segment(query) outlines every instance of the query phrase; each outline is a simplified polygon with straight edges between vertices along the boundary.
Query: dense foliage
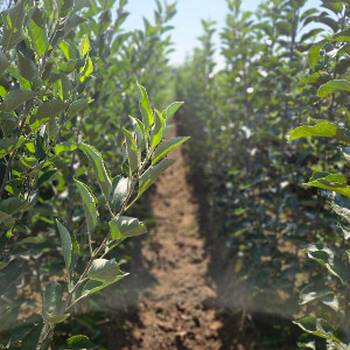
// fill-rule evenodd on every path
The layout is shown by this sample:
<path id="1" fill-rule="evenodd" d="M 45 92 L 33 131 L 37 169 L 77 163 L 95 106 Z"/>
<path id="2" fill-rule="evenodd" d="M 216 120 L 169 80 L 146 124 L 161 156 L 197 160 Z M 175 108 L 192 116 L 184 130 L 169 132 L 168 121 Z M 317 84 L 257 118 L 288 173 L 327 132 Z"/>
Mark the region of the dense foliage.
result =
<path id="1" fill-rule="evenodd" d="M 161 111 L 153 108 L 145 88 L 138 81 L 148 87 L 149 95 L 163 107 L 171 96 L 167 55 L 171 47 L 168 22 L 175 14 L 174 3 L 164 6 L 158 1 L 153 23 L 145 20 L 144 30 L 124 32 L 123 24 L 127 16 L 126 1 L 41 1 L 21 0 L 10 3 L 1 14 L 0 89 L 0 221 L 1 225 L 0 244 L 0 338 L 3 349 L 47 349 L 51 344 L 56 325 L 67 320 L 80 301 L 108 287 L 126 276 L 113 250 L 128 238 L 138 236 L 146 231 L 145 223 L 126 215 L 156 179 L 173 161 L 164 157 L 187 139 L 178 137 L 162 141 L 168 130 L 168 122 L 182 104 L 177 101 Z M 84 336 L 68 334 L 69 339 L 57 339 L 64 348 L 92 347 L 90 341 Z"/>
<path id="2" fill-rule="evenodd" d="M 348 0 L 322 0 L 320 8 L 310 8 L 305 0 L 264 0 L 255 12 L 243 11 L 241 0 L 227 0 L 228 11 L 224 25 L 220 30 L 214 21 L 204 19 L 200 45 L 180 68 L 171 71 L 168 60 L 172 48 L 169 23 L 176 13 L 175 4 L 157 2 L 153 21 L 144 20 L 143 30 L 124 31 L 128 0 L 18 0 L 2 5 L 0 33 L 0 349 L 96 348 L 88 337 L 78 334 L 70 324 L 72 315 L 80 322 L 79 331 L 95 325 L 95 318 L 88 322 L 76 313 L 92 306 L 97 295 L 125 277 L 125 240 L 146 232 L 146 224 L 138 219 L 140 201 L 159 175 L 174 162 L 166 157 L 171 150 L 188 140 L 184 137 L 168 138 L 169 122 L 181 106 L 180 102 L 169 103 L 174 97 L 186 103 L 179 113 L 178 130 L 193 137 L 185 148 L 191 177 L 200 202 L 202 232 L 210 258 L 210 273 L 216 285 L 223 314 L 229 314 L 229 328 L 246 334 L 247 349 L 310 349 L 345 350 L 350 348 L 350 276 L 349 272 L 350 188 L 346 175 L 350 158 L 349 104 L 350 14 Z M 217 63 L 218 53 L 214 44 L 218 35 L 222 64 Z M 251 337 L 258 339 L 259 345 L 248 345 Z M 97 349 L 105 349 L 102 340 Z M 161 109 L 152 108 L 151 100 Z"/>
<path id="3" fill-rule="evenodd" d="M 240 313 L 241 322 L 259 333 L 258 316 L 263 313 L 265 322 L 272 318 L 272 328 L 280 329 L 284 324 L 279 317 L 289 320 L 297 317 L 307 303 L 309 312 L 321 309 L 321 316 L 331 322 L 337 331 L 337 338 L 326 331 L 324 322 L 309 315 L 299 325 L 309 333 L 328 339 L 328 347 L 333 349 L 341 343 L 348 344 L 348 277 L 341 275 L 334 266 L 341 262 L 347 266 L 347 240 L 339 231 L 334 214 L 329 210 L 331 206 L 348 222 L 348 213 L 344 197 L 336 198 L 341 202 L 330 205 L 327 196 L 318 196 L 313 186 L 335 191 L 348 197 L 346 177 L 333 173 L 344 168 L 344 159 L 334 145 L 334 141 L 286 142 L 289 130 L 308 119 L 316 125 L 297 128 L 290 136 L 290 140 L 311 136 L 335 137 L 339 142 L 348 143 L 346 131 L 340 128 L 348 123 L 347 103 L 349 58 L 348 53 L 348 6 L 346 1 L 323 1 L 320 9 L 307 7 L 304 0 L 284 0 L 262 1 L 256 13 L 242 10 L 240 0 L 227 0 L 229 10 L 224 28 L 220 32 L 223 66 L 217 66 L 213 38 L 216 30 L 214 22 L 203 22 L 204 35 L 200 38 L 202 44 L 179 70 L 177 82 L 177 97 L 186 101 L 180 127 L 194 138 L 187 151 L 192 177 L 202 198 L 202 204 L 205 215 L 209 251 L 212 256 L 213 277 L 221 294 L 223 308 L 231 311 L 233 306 Z M 288 320 L 282 332 L 277 331 L 274 340 L 260 332 L 259 340 L 261 348 L 280 348 L 288 346 L 286 338 L 293 328 Z M 309 243 L 323 243 L 308 247 L 308 255 L 329 270 L 333 277 L 325 277 L 303 254 Z M 312 337 L 300 340 L 300 345 L 310 349 L 323 348 L 325 343 Z M 299 185 L 315 171 L 306 188 Z M 332 165 L 332 173 L 323 173 Z M 338 120 L 340 127 L 331 124 Z"/>

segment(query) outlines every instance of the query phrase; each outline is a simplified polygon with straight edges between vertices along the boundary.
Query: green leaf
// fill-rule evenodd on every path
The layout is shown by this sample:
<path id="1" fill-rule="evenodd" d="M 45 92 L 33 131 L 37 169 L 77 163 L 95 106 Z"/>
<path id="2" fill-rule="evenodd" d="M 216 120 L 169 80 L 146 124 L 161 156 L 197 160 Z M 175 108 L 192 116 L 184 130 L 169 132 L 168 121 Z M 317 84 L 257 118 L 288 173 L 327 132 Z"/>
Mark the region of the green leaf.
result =
<path id="1" fill-rule="evenodd" d="M 71 115 L 71 117 L 75 115 L 79 112 L 85 109 L 88 105 L 88 100 L 85 98 L 81 98 L 71 103 L 70 108 L 69 106 L 68 113 L 70 117 Z"/>
<path id="2" fill-rule="evenodd" d="M 328 121 L 323 121 L 319 123 L 314 125 L 306 125 L 300 126 L 289 132 L 289 141 L 292 141 L 300 138 L 311 137 L 335 137 L 337 133 L 337 125 Z"/>
<path id="3" fill-rule="evenodd" d="M 87 336 L 83 335 L 74 335 L 67 339 L 67 345 L 69 349 L 73 349 L 76 350 L 85 348 L 83 349 L 85 349 L 93 347 L 94 345 Z"/>
<path id="4" fill-rule="evenodd" d="M 326 247 L 321 246 L 317 245 L 310 245 L 307 250 L 308 257 L 327 269 L 332 275 L 336 277 L 344 284 L 348 277 L 349 277 L 349 273 L 346 266 L 345 267 L 343 263 L 338 255 L 334 253 L 334 251 Z"/>
<path id="5" fill-rule="evenodd" d="M 140 111 L 142 115 L 143 123 L 147 132 L 150 129 L 154 122 L 154 117 L 152 109 L 147 93 L 146 89 L 141 85 L 137 84 L 139 91 L 140 97 L 139 101 Z"/>
<path id="6" fill-rule="evenodd" d="M 8 60 L 6 55 L 0 50 L 0 75 L 2 75 L 10 64 Z"/>
<path id="7" fill-rule="evenodd" d="M 313 137 L 321 137 L 334 138 L 340 142 L 348 144 L 350 143 L 350 136 L 347 130 L 338 126 L 335 124 L 328 121 L 322 121 L 314 125 L 303 125 L 289 132 L 289 142 L 300 138 Z"/>
<path id="8" fill-rule="evenodd" d="M 112 188 L 112 182 L 108 171 L 106 167 L 101 154 L 92 146 L 85 143 L 79 144 L 79 149 L 84 153 L 92 165 L 98 181 L 102 191 L 106 199 L 108 199 L 110 195 Z"/>
<path id="9" fill-rule="evenodd" d="M 58 46 L 59 46 L 59 47 L 63 53 L 67 61 L 68 59 L 68 62 L 71 58 L 71 49 L 69 43 L 63 40 L 63 41 L 60 42 Z"/>
<path id="10" fill-rule="evenodd" d="M 16 4 L 16 5 L 11 8 L 3 13 L 4 18 L 3 19 L 3 30 L 1 42 L 2 47 L 6 50 L 9 50 L 16 46 L 18 43 L 24 39 L 23 28 L 22 30 L 25 13 L 24 10 L 24 2 L 20 0 Z"/>
<path id="11" fill-rule="evenodd" d="M 18 139 L 14 137 L 4 138 L 0 139 L 0 159 L 1 159 L 13 151 L 18 148 L 22 145 L 24 141 L 24 137 L 22 136 Z"/>
<path id="12" fill-rule="evenodd" d="M 58 144 L 54 147 L 56 155 L 58 155 L 64 152 L 70 152 L 74 151 L 78 148 L 76 144 L 71 142 L 63 142 L 65 143 Z"/>
<path id="13" fill-rule="evenodd" d="M 8 198 L 0 201 L 0 211 L 3 212 L 10 214 L 16 214 L 22 212 L 27 209 L 30 205 L 31 204 L 27 201 L 18 197 L 10 197 Z"/>
<path id="14" fill-rule="evenodd" d="M 5 229 L 5 231 L 11 228 L 15 223 L 15 218 L 13 217 L 9 214 L 5 212 L 1 211 L 0 212 L 0 224 L 1 224 L 3 229 Z"/>
<path id="15" fill-rule="evenodd" d="M 164 116 L 158 111 L 156 111 L 155 116 L 155 122 L 151 132 L 151 147 L 154 148 L 159 144 L 162 139 L 164 130 L 165 130 L 166 125 L 166 121 Z"/>
<path id="16" fill-rule="evenodd" d="M 75 2 L 74 0 L 63 0 L 63 3 L 60 9 L 60 13 L 62 17 L 64 17 L 68 15 L 73 6 Z"/>
<path id="17" fill-rule="evenodd" d="M 80 53 L 82 57 L 84 57 L 89 53 L 90 49 L 90 43 L 88 35 L 85 35 L 82 42 L 80 49 Z"/>
<path id="18" fill-rule="evenodd" d="M 327 42 L 324 40 L 321 41 L 315 44 L 310 48 L 309 53 L 309 62 L 310 68 L 314 69 L 317 65 L 319 63 L 320 55 L 322 49 L 326 44 Z"/>
<path id="19" fill-rule="evenodd" d="M 185 102 L 177 101 L 169 105 L 165 111 L 165 113 L 167 120 L 171 119 L 182 106 L 184 103 Z"/>
<path id="20" fill-rule="evenodd" d="M 87 57 L 84 67 L 82 68 L 80 74 L 81 72 L 80 82 L 83 82 L 92 74 L 93 70 L 93 65 L 92 61 L 90 57 Z"/>
<path id="21" fill-rule="evenodd" d="M 111 228 L 111 236 L 113 240 L 122 240 L 129 237 L 133 237 L 141 235 L 147 232 L 145 224 L 141 222 L 136 218 L 129 217 L 125 216 L 120 216 L 119 218 L 113 219 L 109 222 L 110 230 Z"/>
<path id="22" fill-rule="evenodd" d="M 116 212 L 120 211 L 123 205 L 126 200 L 131 187 L 131 180 L 128 178 L 122 177 L 118 177 L 114 186 L 111 192 L 110 201 L 111 208 Z"/>
<path id="23" fill-rule="evenodd" d="M 91 267 L 89 271 L 88 276 L 89 279 L 105 283 L 112 283 L 120 273 L 120 269 L 118 263 L 113 259 L 109 260 L 105 259 L 95 259 L 92 263 Z"/>
<path id="24" fill-rule="evenodd" d="M 142 175 L 139 182 L 139 191 L 138 189 L 139 196 L 147 190 L 156 180 L 159 175 L 169 167 L 174 164 L 174 160 L 163 159 L 163 160 L 158 163 L 158 164 L 147 169 L 143 175 L 142 173 Z"/>
<path id="25" fill-rule="evenodd" d="M 80 181 L 76 179 L 74 179 L 74 181 L 77 187 L 79 193 L 81 197 L 86 219 L 88 232 L 89 236 L 93 233 L 96 227 L 98 220 L 98 214 L 95 197 L 92 192 L 88 187 L 87 185 Z"/>
<path id="26" fill-rule="evenodd" d="M 348 80 L 344 79 L 334 79 L 320 86 L 318 93 L 317 93 L 319 97 L 324 98 L 335 92 L 350 92 L 350 83 Z"/>
<path id="27" fill-rule="evenodd" d="M 349 30 L 345 30 L 345 31 L 338 32 L 332 39 L 332 40 L 342 42 L 350 42 L 350 34 Z"/>
<path id="28" fill-rule="evenodd" d="M 120 274 L 116 276 L 114 280 L 109 282 L 104 282 L 93 280 L 89 280 L 85 285 L 82 291 L 82 296 L 88 296 L 97 293 L 107 287 L 119 281 L 129 275 L 128 273 L 124 273 L 120 272 Z"/>
<path id="29" fill-rule="evenodd" d="M 312 284 L 311 284 L 302 289 L 300 293 L 300 299 L 299 303 L 300 305 L 304 305 L 310 303 L 310 302 L 328 300 L 329 296 L 334 296 L 332 289 L 322 286 L 316 286 Z"/>
<path id="30" fill-rule="evenodd" d="M 303 185 L 312 187 L 316 187 L 322 189 L 336 192 L 346 197 L 350 197 L 350 187 L 347 183 L 347 179 L 344 175 L 337 173 L 314 173 L 308 182 Z"/>
<path id="31" fill-rule="evenodd" d="M 39 107 L 36 114 L 32 116 L 31 120 L 31 124 L 37 123 L 41 121 L 49 119 L 50 117 L 54 117 L 65 110 L 67 108 L 68 104 L 58 99 L 52 99 L 52 100 L 42 103 Z"/>
<path id="32" fill-rule="evenodd" d="M 33 324 L 30 330 L 25 336 L 22 341 L 21 348 L 21 350 L 31 350 L 35 349 L 38 343 L 40 335 L 42 328 L 42 323 L 37 322 L 37 324 Z"/>
<path id="33" fill-rule="evenodd" d="M 128 275 L 127 273 L 123 273 L 120 269 L 118 264 L 114 259 L 110 260 L 104 259 L 95 259 L 92 264 L 92 265 L 88 274 L 89 281 L 85 285 L 82 291 L 82 296 L 87 296 L 98 292 L 112 284 L 115 283 Z"/>
<path id="34" fill-rule="evenodd" d="M 53 169 L 45 172 L 40 176 L 37 183 L 37 187 L 39 187 L 41 186 L 48 181 L 57 173 L 57 169 Z"/>
<path id="35" fill-rule="evenodd" d="M 147 141 L 147 135 L 144 124 L 143 125 L 142 121 L 137 118 L 136 118 L 129 116 L 129 117 L 131 120 L 133 129 L 136 136 L 137 143 L 137 147 L 140 153 L 144 151 L 146 147 Z"/>
<path id="36" fill-rule="evenodd" d="M 5 112 L 11 112 L 18 108 L 21 105 L 31 99 L 36 95 L 34 91 L 17 89 L 9 92 L 5 97 L 3 101 L 0 106 L 0 110 L 4 111 Z"/>
<path id="37" fill-rule="evenodd" d="M 64 313 L 63 290 L 61 284 L 55 281 L 56 282 L 50 282 L 47 286 L 45 290 L 44 297 L 44 316 L 46 320 L 50 323 L 55 324 L 60 323 L 66 320 L 69 316 L 69 314 Z"/>
<path id="38" fill-rule="evenodd" d="M 49 43 L 46 31 L 44 27 L 37 23 L 31 18 L 29 21 L 28 25 L 31 41 L 34 49 L 38 56 L 41 57 L 47 50 L 49 46 Z"/>
<path id="39" fill-rule="evenodd" d="M 82 17 L 75 14 L 71 15 L 73 16 L 68 17 L 66 21 L 65 20 L 64 28 L 65 36 L 67 36 L 71 31 L 76 29 L 79 25 L 85 21 L 86 20 Z"/>
<path id="40" fill-rule="evenodd" d="M 334 331 L 326 324 L 324 320 L 320 319 L 316 319 L 316 318 L 312 316 L 308 316 L 298 321 L 293 323 L 297 325 L 305 332 L 309 334 L 311 334 L 317 337 L 334 341 L 339 344 L 340 340 L 333 335 Z"/>
<path id="41" fill-rule="evenodd" d="M 31 82 L 35 82 L 38 77 L 38 72 L 36 67 L 32 60 L 24 56 L 20 53 L 18 53 L 18 65 L 20 73 L 24 78 Z"/>
<path id="42" fill-rule="evenodd" d="M 127 152 L 130 170 L 131 174 L 135 173 L 139 168 L 140 162 L 140 153 L 138 149 L 136 141 L 133 133 L 132 133 L 126 129 L 123 129 L 123 131 L 125 138 Z"/>
<path id="43" fill-rule="evenodd" d="M 171 139 L 170 139 L 161 143 L 156 149 L 152 159 L 152 163 L 153 165 L 157 163 L 158 162 L 171 151 L 182 144 L 187 141 L 191 137 L 176 137 Z"/>
<path id="44" fill-rule="evenodd" d="M 67 269 L 69 270 L 71 266 L 72 258 L 72 251 L 73 249 L 72 242 L 70 234 L 65 226 L 61 224 L 57 219 L 56 222 L 59 232 L 61 240 L 62 249 L 65 263 Z"/>

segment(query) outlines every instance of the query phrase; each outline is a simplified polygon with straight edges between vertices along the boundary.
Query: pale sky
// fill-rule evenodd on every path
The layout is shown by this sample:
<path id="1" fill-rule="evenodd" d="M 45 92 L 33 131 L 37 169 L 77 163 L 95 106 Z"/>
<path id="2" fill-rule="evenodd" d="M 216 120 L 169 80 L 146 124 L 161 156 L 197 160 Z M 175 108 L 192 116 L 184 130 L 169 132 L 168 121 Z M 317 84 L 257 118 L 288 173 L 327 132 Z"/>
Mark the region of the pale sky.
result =
<path id="1" fill-rule="evenodd" d="M 172 33 L 175 51 L 171 57 L 171 62 L 176 65 L 181 63 L 184 59 L 198 43 L 197 39 L 201 32 L 201 19 L 212 19 L 217 21 L 218 28 L 222 27 L 227 11 L 226 0 L 177 0 L 177 13 L 172 23 L 175 28 Z M 127 29 L 139 28 L 143 26 L 142 17 L 152 18 L 154 7 L 154 0 L 129 0 L 127 7 L 130 15 L 126 23 Z M 253 11 L 262 0 L 243 0 L 242 3 L 244 9 Z M 319 4 L 319 0 L 309 0 L 308 6 L 312 6 L 317 7 Z M 173 2 L 172 0 L 168 0 L 168 2 Z"/>

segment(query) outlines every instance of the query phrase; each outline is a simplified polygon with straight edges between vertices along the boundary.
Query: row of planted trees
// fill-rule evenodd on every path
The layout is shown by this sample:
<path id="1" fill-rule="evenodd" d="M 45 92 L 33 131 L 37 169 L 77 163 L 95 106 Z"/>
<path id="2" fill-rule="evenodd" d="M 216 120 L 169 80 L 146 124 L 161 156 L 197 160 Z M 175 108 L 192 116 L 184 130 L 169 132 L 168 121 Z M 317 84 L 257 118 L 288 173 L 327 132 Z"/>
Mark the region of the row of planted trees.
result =
<path id="1" fill-rule="evenodd" d="M 168 55 L 171 49 L 169 22 L 175 14 L 175 5 L 157 2 L 153 21 L 144 20 L 143 30 L 126 31 L 123 26 L 127 17 L 127 1 L 19 0 L 2 4 L 0 27 L 0 227 L 0 347 L 5 349 L 89 348 L 95 347 L 86 336 L 77 335 L 73 325 L 63 332 L 57 325 L 70 322 L 71 316 L 97 339 L 100 333 L 94 329 L 97 319 L 83 320 L 76 312 L 82 301 L 127 276 L 120 266 L 124 259 L 121 249 L 117 255 L 114 248 L 123 246 L 126 238 L 137 236 L 146 231 L 145 224 L 129 214 L 160 173 L 174 162 L 165 158 L 170 150 L 184 142 L 185 137 L 163 141 L 169 126 L 168 121 L 182 104 L 174 103 L 165 108 L 172 96 Z M 163 109 L 153 109 L 148 95 Z M 104 340 L 100 340 L 99 348 L 105 348 Z M 137 85 L 138 81 L 148 88 L 148 94 L 142 85 Z"/>
<path id="2" fill-rule="evenodd" d="M 218 34 L 214 22 L 204 20 L 200 46 L 176 73 L 176 98 L 186 101 L 178 127 L 194 138 L 187 149 L 191 173 L 201 199 L 207 248 L 212 258 L 211 267 L 223 310 L 239 312 L 241 330 L 254 329 L 258 349 L 296 348 L 296 337 L 288 338 L 292 331 L 292 320 L 301 319 L 297 322 L 305 332 L 298 340 L 300 346 L 309 349 L 347 349 L 350 343 L 349 324 L 349 212 L 347 199 L 350 192 L 346 178 L 348 150 L 337 145 L 350 143 L 346 128 L 348 123 L 349 11 L 347 1 L 323 0 L 320 9 L 306 8 L 304 0 L 264 0 L 255 13 L 243 11 L 239 0 L 227 0 L 229 10 L 224 27 L 220 32 L 223 67 L 216 65 L 214 36 Z M 7 349 L 83 348 L 95 348 L 87 337 L 76 334 L 73 326 L 64 329 L 61 324 L 69 324 L 72 316 L 96 337 L 95 319 L 85 320 L 75 313 L 82 301 L 120 280 L 126 275 L 121 267 L 122 249 L 117 256 L 114 248 L 123 246 L 126 238 L 145 232 L 145 223 L 131 216 L 141 197 L 163 170 L 173 163 L 164 157 L 173 148 L 187 140 L 183 137 L 164 141 L 168 121 L 180 107 L 180 103 L 169 104 L 173 94 L 172 75 L 167 59 L 171 46 L 169 22 L 175 14 L 175 5 L 157 2 L 153 21 L 144 21 L 144 30 L 125 31 L 127 1 L 21 0 L 2 4 L 0 51 L 0 345 Z M 264 336 L 265 328 L 259 327 L 257 314 L 263 315 L 263 323 L 276 332 Z M 152 107 L 148 95 L 162 108 L 160 112 Z M 312 136 L 321 137 L 307 142 L 293 140 Z M 230 323 L 232 335 L 237 336 L 237 324 Z M 99 349 L 106 345 L 99 338 Z"/>
<path id="3" fill-rule="evenodd" d="M 256 12 L 243 11 L 241 0 L 227 0 L 229 10 L 224 27 L 217 33 L 215 22 L 203 21 L 203 34 L 200 39 L 201 45 L 178 71 L 177 86 L 177 97 L 187 102 L 181 114 L 180 129 L 194 138 L 187 148 L 192 177 L 201 198 L 207 232 L 208 251 L 212 257 L 213 278 L 217 284 L 223 311 L 238 312 L 241 326 L 254 331 L 259 343 L 256 348 L 296 348 L 297 338 L 293 335 L 291 345 L 289 335 L 293 331 L 292 321 L 307 315 L 298 324 L 307 333 L 299 338 L 299 346 L 308 349 L 347 349 L 349 342 L 349 306 L 348 227 L 340 224 L 331 207 L 341 216 L 341 222 L 349 222 L 348 184 L 345 176 L 348 153 L 337 144 L 350 144 L 346 128 L 349 120 L 349 15 L 349 5 L 347 1 L 324 0 L 319 8 L 309 8 L 305 0 L 280 0 L 262 1 Z M 222 66 L 216 64 L 215 35 L 220 35 L 220 52 L 224 62 Z M 328 137 L 305 142 L 292 140 L 311 136 Z M 262 326 L 269 326 L 262 329 L 257 325 L 261 314 L 263 318 Z M 290 131 L 302 123 L 311 124 Z M 273 336 L 268 329 L 277 329 Z M 311 177 L 306 186 L 301 184 Z M 315 187 L 330 191 L 317 191 Z"/>

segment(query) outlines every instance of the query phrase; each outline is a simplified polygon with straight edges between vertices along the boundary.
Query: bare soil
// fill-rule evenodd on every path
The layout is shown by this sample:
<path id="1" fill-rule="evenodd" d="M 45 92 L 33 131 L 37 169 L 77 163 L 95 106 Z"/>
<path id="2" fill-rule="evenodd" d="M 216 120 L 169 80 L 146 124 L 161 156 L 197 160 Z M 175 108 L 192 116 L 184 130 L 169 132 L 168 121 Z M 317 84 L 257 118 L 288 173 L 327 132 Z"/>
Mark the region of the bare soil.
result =
<path id="1" fill-rule="evenodd" d="M 156 191 L 152 198 L 152 208 L 156 222 L 156 227 L 147 239 L 143 241 L 141 250 L 144 267 L 149 273 L 155 282 L 149 288 L 145 290 L 139 302 L 137 312 L 138 322 L 132 324 L 130 331 L 134 340 L 131 344 L 124 349 L 202 349 L 220 349 L 222 345 L 218 334 L 222 326 L 221 320 L 217 319 L 213 303 L 216 298 L 216 292 L 207 280 L 208 270 L 208 259 L 205 255 L 203 238 L 199 235 L 199 228 L 197 220 L 198 206 L 194 198 L 191 187 L 186 180 L 186 167 L 183 156 L 180 150 L 176 150 L 169 157 L 177 160 L 176 164 L 165 172 L 157 183 Z"/>

